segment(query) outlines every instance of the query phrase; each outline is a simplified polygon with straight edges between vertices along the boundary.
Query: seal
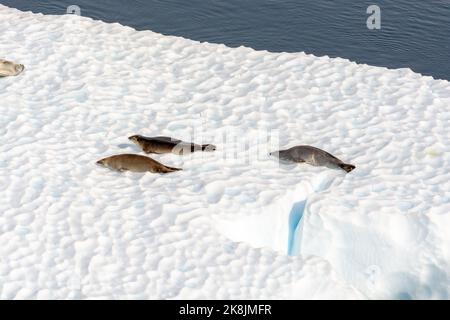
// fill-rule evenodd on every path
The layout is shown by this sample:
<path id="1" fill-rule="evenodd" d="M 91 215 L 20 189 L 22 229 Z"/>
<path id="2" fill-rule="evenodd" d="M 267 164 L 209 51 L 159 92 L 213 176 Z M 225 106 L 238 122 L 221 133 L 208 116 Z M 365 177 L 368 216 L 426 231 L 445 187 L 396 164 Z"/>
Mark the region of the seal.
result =
<path id="1" fill-rule="evenodd" d="M 13 76 L 15 76 L 21 73 L 24 69 L 24 65 L 20 64 L 13 63 L 13 62 L 2 59 L 0 59 L 0 77 Z"/>
<path id="2" fill-rule="evenodd" d="M 338 168 L 342 169 L 348 173 L 349 172 L 356 168 L 354 165 L 344 163 L 344 162 L 327 152 L 318 148 L 310 146 L 304 145 L 296 146 L 286 150 L 282 150 L 269 153 L 273 156 L 278 156 L 280 160 L 288 161 L 298 163 L 306 163 L 315 166 L 324 166 L 329 168 L 338 169 Z"/>
<path id="3" fill-rule="evenodd" d="M 114 170 L 121 171 L 143 172 L 162 173 L 168 173 L 178 171 L 183 169 L 169 167 L 164 165 L 151 158 L 144 156 L 132 154 L 121 154 L 108 157 L 100 160 L 96 162 L 97 164 Z"/>
<path id="4" fill-rule="evenodd" d="M 216 146 L 209 144 L 200 145 L 195 143 L 185 142 L 181 140 L 163 136 L 151 137 L 147 137 L 139 135 L 134 135 L 127 138 L 131 141 L 137 145 L 146 153 L 155 153 L 157 154 L 172 153 L 180 155 L 191 153 L 198 151 L 216 151 Z"/>

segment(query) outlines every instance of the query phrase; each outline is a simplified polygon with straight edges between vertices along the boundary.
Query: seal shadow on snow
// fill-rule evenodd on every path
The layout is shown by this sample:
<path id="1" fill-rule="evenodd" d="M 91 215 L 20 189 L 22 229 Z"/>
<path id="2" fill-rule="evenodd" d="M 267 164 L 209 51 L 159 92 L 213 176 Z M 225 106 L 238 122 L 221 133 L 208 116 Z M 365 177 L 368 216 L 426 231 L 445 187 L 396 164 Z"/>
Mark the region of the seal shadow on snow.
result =
<path id="1" fill-rule="evenodd" d="M 306 204 L 306 199 L 301 201 L 294 203 L 289 214 L 288 225 L 289 225 L 288 232 L 288 242 L 287 254 L 291 256 L 294 255 L 293 250 L 295 234 L 297 229 L 301 222 L 305 208 Z"/>
<path id="2" fill-rule="evenodd" d="M 133 149 L 137 151 L 141 151 L 135 144 L 123 143 L 116 146 L 121 149 L 125 149 L 129 148 Z"/>
<path id="3" fill-rule="evenodd" d="M 271 157 L 270 160 L 278 164 L 280 169 L 287 171 L 291 171 L 297 169 L 298 169 L 298 165 L 299 164 L 288 161 L 282 160 L 277 158 Z"/>

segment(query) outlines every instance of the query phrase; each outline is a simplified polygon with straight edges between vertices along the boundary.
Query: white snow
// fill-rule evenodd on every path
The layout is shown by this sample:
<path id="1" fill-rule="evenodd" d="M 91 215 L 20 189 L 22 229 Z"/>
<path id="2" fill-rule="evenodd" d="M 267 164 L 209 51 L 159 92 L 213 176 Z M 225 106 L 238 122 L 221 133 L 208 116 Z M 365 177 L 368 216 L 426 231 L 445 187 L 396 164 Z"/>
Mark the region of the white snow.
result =
<path id="1" fill-rule="evenodd" d="M 450 299 L 450 141 L 450 83 L 422 76 L 407 69 L 392 70 L 301 53 L 272 53 L 186 40 L 76 16 L 48 16 L 26 13 L 0 5 L 0 57 L 26 65 L 23 75 L 0 79 L 0 298 L 157 299 L 189 298 L 278 299 L 359 298 Z M 132 134 L 164 135 L 218 145 L 218 152 L 185 156 L 159 155 L 154 159 L 185 170 L 167 175 L 118 173 L 95 166 L 95 161 L 109 155 L 128 152 L 143 154 L 126 139 Z M 326 150 L 357 167 L 351 174 L 307 165 L 280 166 L 267 152 L 299 144 L 309 144 Z"/>

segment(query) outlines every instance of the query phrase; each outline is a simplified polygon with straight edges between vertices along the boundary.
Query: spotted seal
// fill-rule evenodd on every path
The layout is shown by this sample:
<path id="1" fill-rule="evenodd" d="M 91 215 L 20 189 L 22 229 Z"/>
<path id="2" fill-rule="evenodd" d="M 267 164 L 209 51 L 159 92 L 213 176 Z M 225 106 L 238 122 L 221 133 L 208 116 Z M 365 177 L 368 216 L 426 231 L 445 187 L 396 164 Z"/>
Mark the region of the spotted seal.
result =
<path id="1" fill-rule="evenodd" d="M 323 166 L 336 169 L 344 169 L 347 173 L 355 169 L 355 166 L 351 164 L 347 164 L 342 161 L 329 153 L 325 151 L 315 147 L 304 145 L 299 145 L 286 150 L 282 150 L 269 153 L 273 156 L 277 156 L 281 160 L 288 161 L 298 163 L 306 163 L 315 166 Z"/>
<path id="2" fill-rule="evenodd" d="M 131 141 L 137 145 L 146 153 L 155 153 L 157 154 L 172 153 L 180 155 L 191 153 L 198 151 L 216 151 L 216 146 L 209 144 L 205 144 L 201 145 L 189 142 L 185 142 L 181 140 L 163 136 L 151 137 L 147 137 L 140 135 L 134 135 L 127 138 Z"/>
<path id="3" fill-rule="evenodd" d="M 96 162 L 97 164 L 114 170 L 121 171 L 143 172 L 162 173 L 168 173 L 178 171 L 183 169 L 169 167 L 164 165 L 160 163 L 155 160 L 145 156 L 132 154 L 121 154 L 108 157 L 100 160 Z"/>
<path id="4" fill-rule="evenodd" d="M 15 76 L 21 73 L 24 69 L 24 65 L 20 64 L 17 64 L 13 62 L 2 59 L 0 59 L 0 77 L 13 76 Z"/>

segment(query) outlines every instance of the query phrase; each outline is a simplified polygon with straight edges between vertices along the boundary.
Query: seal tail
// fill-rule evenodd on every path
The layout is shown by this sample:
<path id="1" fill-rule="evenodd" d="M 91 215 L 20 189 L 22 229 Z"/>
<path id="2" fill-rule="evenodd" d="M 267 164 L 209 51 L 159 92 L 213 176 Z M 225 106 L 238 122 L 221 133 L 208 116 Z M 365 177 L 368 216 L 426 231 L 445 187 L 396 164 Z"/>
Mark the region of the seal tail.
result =
<path id="1" fill-rule="evenodd" d="M 339 167 L 346 171 L 348 173 L 355 169 L 356 167 L 354 165 L 342 163 L 338 165 L 340 166 Z"/>
<path id="2" fill-rule="evenodd" d="M 211 144 L 205 144 L 201 146 L 202 151 L 214 151 L 216 150 L 216 146 Z"/>
<path id="3" fill-rule="evenodd" d="M 163 169 L 165 169 L 163 173 L 167 173 L 179 171 L 183 170 L 181 168 L 177 168 L 165 166 L 165 168 Z"/>
<path id="4" fill-rule="evenodd" d="M 158 166 L 153 172 L 158 173 L 162 173 L 162 174 L 174 172 L 182 170 L 181 168 L 176 168 L 163 165 Z"/>

